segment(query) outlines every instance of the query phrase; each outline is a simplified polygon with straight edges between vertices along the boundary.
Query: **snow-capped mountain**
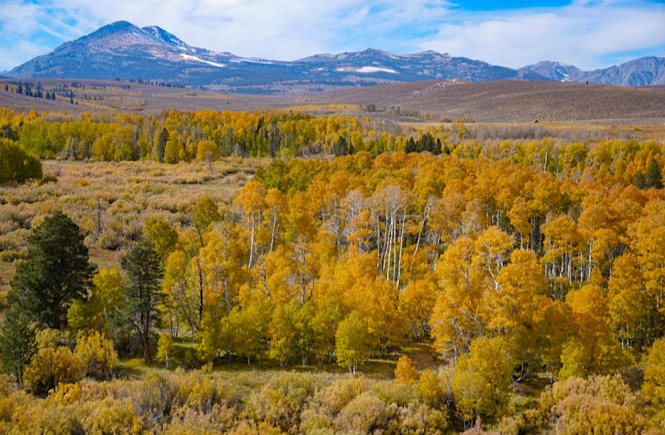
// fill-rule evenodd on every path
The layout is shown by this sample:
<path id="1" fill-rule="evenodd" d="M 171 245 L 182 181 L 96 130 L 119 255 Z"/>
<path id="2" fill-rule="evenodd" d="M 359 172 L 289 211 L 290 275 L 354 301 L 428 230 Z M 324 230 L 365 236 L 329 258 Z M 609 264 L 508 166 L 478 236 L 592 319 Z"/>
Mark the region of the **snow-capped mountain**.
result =
<path id="1" fill-rule="evenodd" d="M 138 79 L 169 82 L 184 85 L 210 87 L 242 92 L 280 92 L 322 90 L 394 82 L 403 82 L 440 79 L 455 79 L 471 81 L 520 79 L 544 80 L 541 76 L 531 72 L 526 73 L 476 60 L 452 56 L 431 51 L 402 55 L 371 49 L 358 52 L 331 55 L 321 54 L 290 62 L 241 57 L 227 52 L 221 53 L 188 45 L 176 36 L 157 26 L 140 28 L 126 21 L 121 21 L 103 27 L 92 33 L 74 41 L 63 44 L 47 55 L 37 57 L 11 70 L 8 75 L 15 78 L 30 78 L 59 77 L 89 79 Z"/>
<path id="2" fill-rule="evenodd" d="M 556 62 L 545 61 L 525 67 L 521 70 L 528 70 L 552 80 L 561 81 L 584 82 L 626 86 L 648 86 L 665 85 L 665 58 L 659 57 L 645 57 L 632 60 L 619 65 L 592 71 L 583 71 L 577 67 Z"/>
<path id="3" fill-rule="evenodd" d="M 140 28 L 126 21 L 120 21 L 105 26 L 90 34 L 60 46 L 50 53 L 33 59 L 5 73 L 11 78 L 24 78 L 135 79 L 164 82 L 188 86 L 252 93 L 301 92 L 325 90 L 385 83 L 448 79 L 471 81 L 520 80 L 562 80 L 613 83 L 613 80 L 643 85 L 662 83 L 663 73 L 663 58 L 652 58 L 655 62 L 639 62 L 629 71 L 611 69 L 585 73 L 574 67 L 551 62 L 543 62 L 517 70 L 463 57 L 430 51 L 408 54 L 395 54 L 375 49 L 337 54 L 319 54 L 290 62 L 241 57 L 229 52 L 217 52 L 189 45 L 174 35 L 157 26 Z"/>
<path id="4" fill-rule="evenodd" d="M 558 62 L 546 61 L 542 61 L 536 64 L 524 67 L 523 69 L 536 73 L 542 76 L 555 81 L 570 82 L 578 81 L 578 79 L 585 73 L 580 69 L 571 65 L 562 64 Z"/>

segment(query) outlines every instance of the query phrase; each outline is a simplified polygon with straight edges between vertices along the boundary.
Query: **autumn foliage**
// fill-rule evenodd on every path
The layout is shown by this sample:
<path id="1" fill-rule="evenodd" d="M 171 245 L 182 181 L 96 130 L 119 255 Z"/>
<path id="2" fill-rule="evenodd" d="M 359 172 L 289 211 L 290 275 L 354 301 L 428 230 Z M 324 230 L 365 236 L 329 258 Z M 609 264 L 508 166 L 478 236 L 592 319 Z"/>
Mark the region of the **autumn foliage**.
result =
<path id="1" fill-rule="evenodd" d="M 94 276 L 88 294 L 75 297 L 52 326 L 79 335 L 79 340 L 39 350 L 23 373 L 27 390 L 66 401 L 77 394 L 74 386 L 84 376 L 111 379 L 119 356 L 156 355 L 161 367 L 209 367 L 202 372 L 151 374 L 137 384 L 81 382 L 81 392 L 94 409 L 81 408 L 76 424 L 103 429 L 120 423 L 127 432 L 149 428 L 186 432 L 200 426 L 227 432 L 346 432 L 433 433 L 470 428 L 478 424 L 527 431 L 634 433 L 663 424 L 662 368 L 665 315 L 665 196 L 659 171 L 665 162 L 663 144 L 620 140 L 567 143 L 553 139 L 478 142 L 433 127 L 420 146 L 404 132 L 375 132 L 371 122 L 350 117 L 273 113 L 169 112 L 155 118 L 121 114 L 54 121 L 38 115 L 2 114 L 20 133 L 16 142 L 46 157 L 103 160 L 155 160 L 177 165 L 122 163 L 139 174 L 188 168 L 207 175 L 193 184 L 206 188 L 141 220 L 137 219 L 158 187 L 138 184 L 108 201 L 108 212 L 119 215 L 112 238 L 103 226 L 101 200 L 80 206 L 88 245 L 124 250 L 122 268 L 104 267 Z M 207 371 L 227 365 L 320 368 L 351 373 L 348 378 L 289 374 L 261 383 L 239 397 L 224 386 L 227 381 Z M 274 156 L 242 175 L 229 195 L 218 195 L 208 186 L 224 157 Z M 527 411 L 516 413 L 511 396 L 542 381 L 552 384 Z M 378 364 L 389 364 L 389 381 L 370 381 L 357 373 L 374 371 Z M 631 390 L 622 376 L 632 370 L 645 374 L 641 391 Z M 431 363 L 427 368 L 411 355 L 414 346 L 426 347 Z M 292 157 L 335 150 L 335 160 Z M 101 402 L 92 390 L 122 389 Z M 51 406 L 25 396 L 28 406 Z M 69 188 L 86 190 L 85 177 Z"/>

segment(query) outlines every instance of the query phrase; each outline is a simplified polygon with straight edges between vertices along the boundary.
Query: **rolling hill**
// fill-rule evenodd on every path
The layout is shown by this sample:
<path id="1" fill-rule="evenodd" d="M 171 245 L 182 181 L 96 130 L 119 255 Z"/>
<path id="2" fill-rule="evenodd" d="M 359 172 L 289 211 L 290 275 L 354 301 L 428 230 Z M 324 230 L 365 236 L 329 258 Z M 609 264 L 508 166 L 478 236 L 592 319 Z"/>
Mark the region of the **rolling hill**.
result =
<path id="1" fill-rule="evenodd" d="M 661 123 L 665 121 L 665 87 L 645 87 L 637 88 L 576 83 L 511 81 L 495 82 L 466 82 L 433 81 L 429 82 L 392 84 L 353 90 L 341 90 L 319 94 L 310 95 L 309 102 L 371 105 L 382 111 L 392 111 L 397 108 L 431 114 L 452 119 L 467 119 L 490 122 L 530 122 L 537 121 L 584 122 L 628 124 Z"/>
<path id="2" fill-rule="evenodd" d="M 608 124 L 661 124 L 665 122 L 665 87 L 661 86 L 639 88 L 562 82 L 497 81 L 493 82 L 465 82 L 448 80 L 390 84 L 299 95 L 255 95 L 224 93 L 113 81 L 92 80 L 28 79 L 35 86 L 39 83 L 46 89 L 67 87 L 76 82 L 78 87 L 74 88 L 74 99 L 77 104 L 70 104 L 68 98 L 55 101 L 29 97 L 0 89 L 0 105 L 18 111 L 38 110 L 74 113 L 85 111 L 97 112 L 111 110 L 133 113 L 157 113 L 168 109 L 189 110 L 211 109 L 215 110 L 246 111 L 282 109 L 331 113 L 338 109 L 329 105 L 356 107 L 355 111 L 374 112 L 375 116 L 389 115 L 394 118 L 429 116 L 434 119 L 466 119 L 482 122 L 528 122 L 541 121 Z M 99 96 L 97 101 L 85 100 L 85 94 Z"/>

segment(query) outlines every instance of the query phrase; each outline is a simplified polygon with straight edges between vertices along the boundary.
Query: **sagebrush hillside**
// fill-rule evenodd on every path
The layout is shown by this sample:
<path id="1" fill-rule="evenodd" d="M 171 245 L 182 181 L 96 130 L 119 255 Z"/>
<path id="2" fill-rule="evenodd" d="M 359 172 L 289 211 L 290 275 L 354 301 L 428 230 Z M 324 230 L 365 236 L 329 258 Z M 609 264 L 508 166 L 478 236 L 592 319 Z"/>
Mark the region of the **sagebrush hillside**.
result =
<path id="1" fill-rule="evenodd" d="M 330 92 L 321 92 L 304 95 L 250 95 L 223 93 L 118 81 L 105 81 L 45 79 L 41 80 L 6 80 L 0 83 L 0 104 L 21 113 L 33 110 L 76 114 L 88 111 L 100 113 L 110 111 L 156 115 L 163 111 L 172 109 L 190 111 L 202 110 L 237 111 L 288 110 L 321 114 L 336 113 L 362 115 L 397 122 L 419 120 L 463 120 L 480 122 L 521 123 L 547 122 L 608 125 L 659 125 L 665 121 L 665 87 L 648 87 L 638 88 L 570 83 L 505 81 L 476 83 L 453 81 L 435 81 L 391 84 Z M 33 96 L 39 86 L 43 91 L 55 92 L 54 100 L 25 95 L 25 88 L 30 89 Z M 22 83 L 22 95 L 16 92 Z"/>

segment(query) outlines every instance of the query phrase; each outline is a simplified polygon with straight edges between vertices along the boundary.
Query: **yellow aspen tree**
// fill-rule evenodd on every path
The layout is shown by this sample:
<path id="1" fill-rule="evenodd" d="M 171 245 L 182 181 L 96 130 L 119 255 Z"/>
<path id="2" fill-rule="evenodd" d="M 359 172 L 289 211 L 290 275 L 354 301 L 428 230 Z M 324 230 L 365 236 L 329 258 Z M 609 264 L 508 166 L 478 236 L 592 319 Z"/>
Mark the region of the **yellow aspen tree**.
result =
<path id="1" fill-rule="evenodd" d="M 466 428 L 472 427 L 477 418 L 492 419 L 504 413 L 508 402 L 512 369 L 506 343 L 501 337 L 491 338 L 476 338 L 471 345 L 469 353 L 460 357 L 454 369 L 453 390 L 456 406 Z"/>
<path id="2" fill-rule="evenodd" d="M 348 367 L 350 373 L 355 374 L 359 365 L 364 364 L 371 355 L 372 351 L 371 337 L 368 332 L 367 327 L 361 315 L 357 312 L 353 311 L 340 323 L 336 333 L 336 354 L 338 364 L 343 367 Z"/>
<path id="3" fill-rule="evenodd" d="M 399 384 L 412 385 L 418 381 L 419 375 L 413 363 L 409 357 L 404 355 L 399 358 L 395 370 L 395 384 Z"/>

